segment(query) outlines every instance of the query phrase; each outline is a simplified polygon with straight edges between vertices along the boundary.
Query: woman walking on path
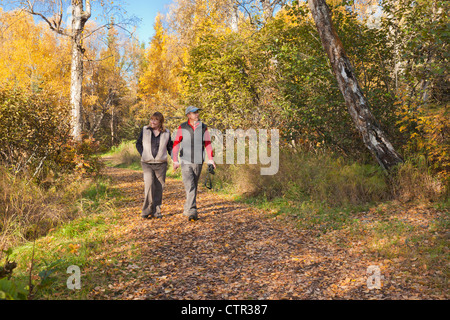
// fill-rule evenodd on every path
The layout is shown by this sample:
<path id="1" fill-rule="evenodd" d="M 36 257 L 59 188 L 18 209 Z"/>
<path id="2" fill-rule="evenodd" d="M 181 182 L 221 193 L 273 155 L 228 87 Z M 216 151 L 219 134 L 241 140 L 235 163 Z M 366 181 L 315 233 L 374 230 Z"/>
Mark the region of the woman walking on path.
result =
<path id="1" fill-rule="evenodd" d="M 171 155 L 173 146 L 169 130 L 164 128 L 164 116 L 159 112 L 155 112 L 150 119 L 150 125 L 144 126 L 136 143 L 136 147 L 141 156 L 141 163 L 144 175 L 145 195 L 141 216 L 144 218 L 162 218 L 161 210 L 163 190 L 164 190 L 167 167 L 167 154 Z"/>

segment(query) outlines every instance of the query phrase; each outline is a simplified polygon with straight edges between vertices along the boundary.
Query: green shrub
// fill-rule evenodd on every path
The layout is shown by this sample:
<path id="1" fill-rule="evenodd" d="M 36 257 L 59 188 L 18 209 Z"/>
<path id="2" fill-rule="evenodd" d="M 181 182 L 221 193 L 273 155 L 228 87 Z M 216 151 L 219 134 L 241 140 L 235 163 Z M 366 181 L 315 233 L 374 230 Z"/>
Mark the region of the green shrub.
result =
<path id="1" fill-rule="evenodd" d="M 0 300 L 26 300 L 27 298 L 28 292 L 25 288 L 25 284 L 15 281 L 4 278 L 5 279 L 0 279 Z"/>
<path id="2" fill-rule="evenodd" d="M 92 139 L 84 139 L 80 142 L 72 141 L 70 134 L 70 114 L 68 106 L 59 102 L 58 98 L 43 91 L 36 93 L 27 93 L 15 88 L 0 86 L 0 163 L 15 174 L 25 174 L 39 183 L 54 175 L 76 172 L 83 174 L 98 174 L 101 168 L 101 162 L 93 155 L 98 151 L 99 143 Z"/>
<path id="3" fill-rule="evenodd" d="M 62 148 L 69 141 L 69 133 L 68 110 L 67 106 L 63 106 L 56 103 L 57 99 L 48 95 L 44 92 L 33 94 L 29 94 L 16 89 L 4 87 L 0 86 L 0 160 L 7 166 L 17 172 L 28 172 L 33 173 L 40 170 L 45 162 L 55 158 L 60 153 Z"/>

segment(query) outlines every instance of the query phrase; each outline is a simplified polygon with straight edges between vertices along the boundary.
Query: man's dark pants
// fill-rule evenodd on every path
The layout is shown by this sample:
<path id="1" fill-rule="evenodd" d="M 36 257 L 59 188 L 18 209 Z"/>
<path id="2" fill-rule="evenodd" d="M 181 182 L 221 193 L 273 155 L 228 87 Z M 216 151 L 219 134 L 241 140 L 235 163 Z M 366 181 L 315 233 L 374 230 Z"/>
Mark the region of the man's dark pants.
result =
<path id="1" fill-rule="evenodd" d="M 183 215 L 190 217 L 191 216 L 198 218 L 197 213 L 196 197 L 197 195 L 198 184 L 202 168 L 202 164 L 192 164 L 182 163 L 181 166 L 182 177 L 185 188 L 186 194 L 186 202 L 185 202 Z"/>

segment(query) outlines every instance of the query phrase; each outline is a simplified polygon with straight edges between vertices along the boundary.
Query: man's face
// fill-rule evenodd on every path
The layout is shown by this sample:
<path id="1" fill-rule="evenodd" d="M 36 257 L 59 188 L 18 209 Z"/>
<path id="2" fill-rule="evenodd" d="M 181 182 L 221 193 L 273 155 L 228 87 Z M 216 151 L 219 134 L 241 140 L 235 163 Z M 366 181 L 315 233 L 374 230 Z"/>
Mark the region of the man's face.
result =
<path id="1" fill-rule="evenodd" d="M 199 119 L 199 111 L 197 111 L 193 112 L 188 113 L 188 115 L 187 115 L 189 120 L 194 121 L 198 121 Z"/>

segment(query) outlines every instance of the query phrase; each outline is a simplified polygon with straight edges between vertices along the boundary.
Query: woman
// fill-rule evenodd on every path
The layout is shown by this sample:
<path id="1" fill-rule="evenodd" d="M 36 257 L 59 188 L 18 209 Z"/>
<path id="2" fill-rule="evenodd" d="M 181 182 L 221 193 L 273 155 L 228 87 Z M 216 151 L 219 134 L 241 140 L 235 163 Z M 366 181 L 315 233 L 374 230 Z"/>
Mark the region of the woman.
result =
<path id="1" fill-rule="evenodd" d="M 144 126 L 136 143 L 136 147 L 141 156 L 141 163 L 144 175 L 145 193 L 145 197 L 143 206 L 141 216 L 146 219 L 154 217 L 157 218 L 162 218 L 161 209 L 163 190 L 165 186 L 165 182 L 167 167 L 167 154 L 171 155 L 173 144 L 169 130 L 164 128 L 164 117 L 160 112 L 156 112 L 150 117 L 150 122 L 148 126 Z"/>

